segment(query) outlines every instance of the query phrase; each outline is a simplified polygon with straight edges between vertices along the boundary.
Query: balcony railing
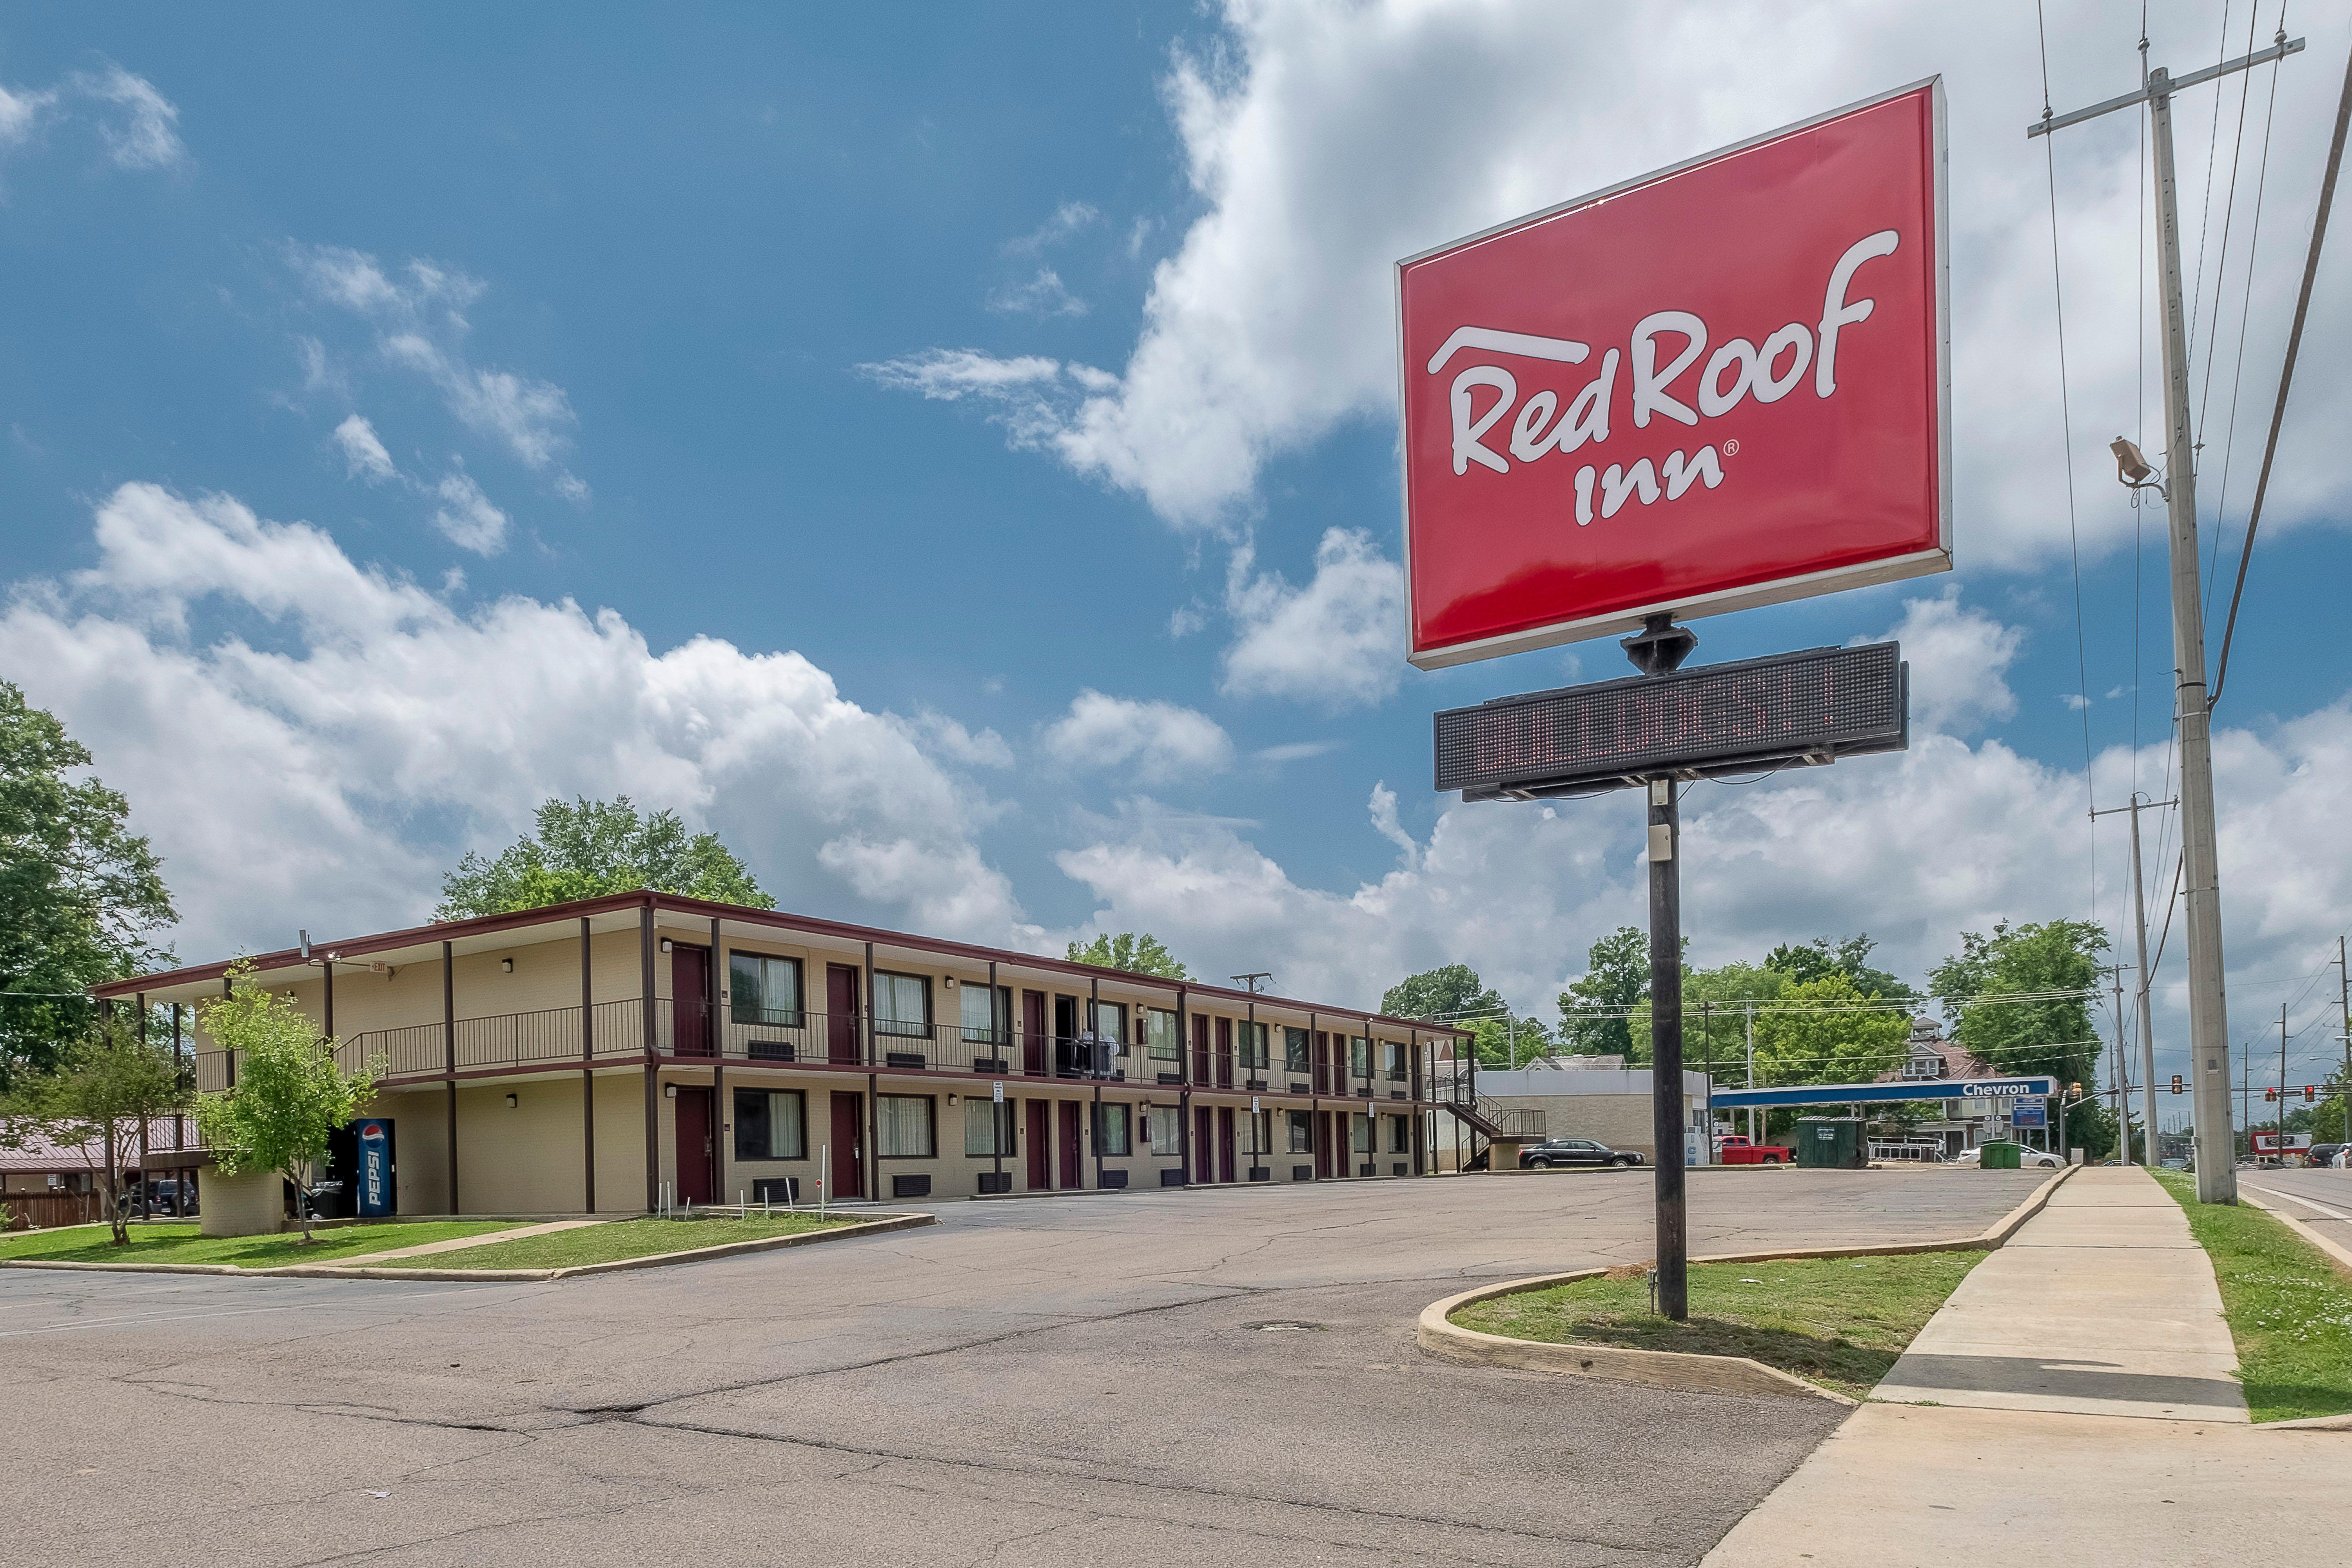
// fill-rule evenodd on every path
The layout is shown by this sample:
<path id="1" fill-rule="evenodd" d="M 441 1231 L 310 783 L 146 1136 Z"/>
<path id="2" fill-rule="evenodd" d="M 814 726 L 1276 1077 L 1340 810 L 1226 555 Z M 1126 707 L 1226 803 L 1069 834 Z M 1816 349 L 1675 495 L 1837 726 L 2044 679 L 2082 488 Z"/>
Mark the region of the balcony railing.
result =
<path id="1" fill-rule="evenodd" d="M 650 1003 L 650 1042 L 656 1055 L 683 1061 L 833 1067 L 887 1072 L 948 1072 L 1022 1079 L 1173 1085 L 1185 1082 L 1183 1058 L 1150 1057 L 1146 1047 L 1088 1035 L 1072 1037 L 876 1019 L 858 1014 L 720 1010 L 715 1022 L 709 1008 L 656 998 Z M 381 1079 L 396 1079 L 545 1068 L 641 1057 L 648 1042 L 647 1002 L 630 998 L 595 1005 L 586 1015 L 593 1054 L 583 1058 L 583 1009 L 572 1007 L 425 1023 L 354 1034 L 338 1042 L 336 1064 L 348 1074 L 367 1067 Z M 1198 1058 L 1189 1088 L 1285 1089 L 1306 1078 L 1280 1062 L 1257 1067 L 1222 1051 Z M 194 1088 L 207 1093 L 229 1089 L 236 1077 L 229 1053 L 212 1049 L 194 1056 Z M 1374 1085 L 1342 1081 L 1339 1096 L 1371 1096 Z M 1332 1093 L 1320 1064 L 1313 1078 L 1316 1093 Z"/>

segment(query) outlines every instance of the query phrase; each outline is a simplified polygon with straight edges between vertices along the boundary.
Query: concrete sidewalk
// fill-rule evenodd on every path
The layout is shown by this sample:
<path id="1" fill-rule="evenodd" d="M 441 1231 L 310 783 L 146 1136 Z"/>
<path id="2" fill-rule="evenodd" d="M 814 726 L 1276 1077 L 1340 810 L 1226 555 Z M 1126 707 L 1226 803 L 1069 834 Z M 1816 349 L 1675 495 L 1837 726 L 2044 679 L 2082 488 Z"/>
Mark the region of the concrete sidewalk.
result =
<path id="1" fill-rule="evenodd" d="M 2034 1560 L 2145 1564 L 2220 1564 L 2308 1551 L 2321 1512 L 2352 1513 L 2336 1500 L 2352 1468 L 2352 1431 L 2262 1430 L 2250 1426 L 2212 1268 L 2174 1200 L 2140 1170 L 2093 1168 L 2075 1173 L 2011 1243 L 1975 1268 L 1862 1407 L 1703 1561 L 1710 1568 L 1943 1567 L 1972 1544 L 2004 1540 Z"/>

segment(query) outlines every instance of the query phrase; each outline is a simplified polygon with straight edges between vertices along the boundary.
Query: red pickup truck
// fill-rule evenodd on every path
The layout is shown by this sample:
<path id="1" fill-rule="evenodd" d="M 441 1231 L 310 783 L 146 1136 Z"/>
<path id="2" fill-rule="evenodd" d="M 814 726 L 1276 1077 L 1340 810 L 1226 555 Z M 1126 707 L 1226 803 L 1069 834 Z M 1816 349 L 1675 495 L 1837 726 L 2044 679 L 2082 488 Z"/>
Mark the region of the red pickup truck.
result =
<path id="1" fill-rule="evenodd" d="M 1794 1152 L 1790 1148 L 1769 1144 L 1755 1144 L 1745 1135 L 1727 1134 L 1717 1138 L 1717 1158 L 1719 1163 L 1730 1165 L 1791 1163 Z"/>

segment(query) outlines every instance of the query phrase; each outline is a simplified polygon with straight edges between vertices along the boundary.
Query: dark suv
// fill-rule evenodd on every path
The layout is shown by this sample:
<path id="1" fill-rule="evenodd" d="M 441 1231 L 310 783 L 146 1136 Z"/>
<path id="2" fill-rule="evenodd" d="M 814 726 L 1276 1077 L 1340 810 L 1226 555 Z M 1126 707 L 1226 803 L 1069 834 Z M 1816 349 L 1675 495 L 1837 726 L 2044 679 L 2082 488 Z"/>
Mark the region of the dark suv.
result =
<path id="1" fill-rule="evenodd" d="M 2323 1168 L 2331 1168 L 2336 1158 L 2346 1146 L 2339 1142 L 2315 1143 L 2305 1152 L 2306 1166 Z"/>
<path id="2" fill-rule="evenodd" d="M 1533 1144 L 1522 1151 L 1517 1161 L 1520 1167 L 1539 1169 L 1559 1166 L 1637 1166 L 1643 1162 L 1639 1152 L 1621 1152 L 1592 1140 L 1566 1138 Z"/>

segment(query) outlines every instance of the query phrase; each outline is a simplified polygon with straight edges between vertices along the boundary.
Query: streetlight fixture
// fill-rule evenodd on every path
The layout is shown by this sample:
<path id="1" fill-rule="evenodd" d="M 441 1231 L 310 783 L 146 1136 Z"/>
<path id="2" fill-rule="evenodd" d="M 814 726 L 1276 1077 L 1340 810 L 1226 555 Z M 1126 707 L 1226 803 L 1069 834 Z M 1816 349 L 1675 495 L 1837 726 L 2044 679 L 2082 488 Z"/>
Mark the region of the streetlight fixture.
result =
<path id="1" fill-rule="evenodd" d="M 2111 442 L 2111 449 L 2117 460 L 2119 479 L 2126 488 L 2134 490 L 2151 489 L 2168 500 L 2168 495 L 2163 483 L 2154 479 L 2156 471 L 2136 444 L 2127 438 L 2119 436 Z"/>

